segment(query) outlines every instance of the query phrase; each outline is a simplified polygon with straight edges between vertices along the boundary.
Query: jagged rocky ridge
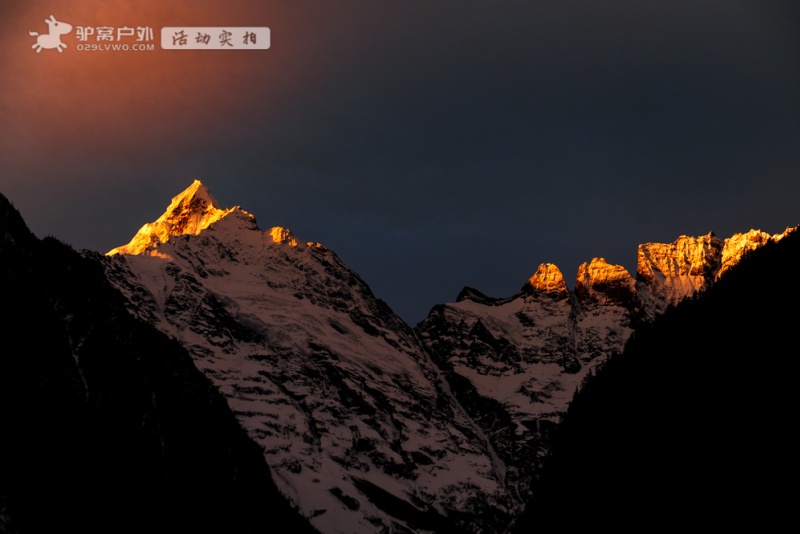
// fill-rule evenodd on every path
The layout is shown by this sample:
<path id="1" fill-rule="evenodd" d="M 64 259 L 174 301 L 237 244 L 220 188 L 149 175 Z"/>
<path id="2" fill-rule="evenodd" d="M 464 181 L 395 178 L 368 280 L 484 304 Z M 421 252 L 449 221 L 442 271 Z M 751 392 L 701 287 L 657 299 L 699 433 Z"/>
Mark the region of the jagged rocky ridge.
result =
<path id="1" fill-rule="evenodd" d="M 221 391 L 249 436 L 259 444 L 280 488 L 323 533 L 392 532 L 498 532 L 521 510 L 522 499 L 507 488 L 505 467 L 481 429 L 455 400 L 446 382 L 414 334 L 333 252 L 319 244 L 301 242 L 283 227 L 260 231 L 253 216 L 238 207 L 222 210 L 204 186 L 197 181 L 174 199 L 161 219 L 142 228 L 129 244 L 114 250 L 103 260 L 109 280 L 127 297 L 130 312 L 182 342 L 200 369 Z"/>
<path id="2" fill-rule="evenodd" d="M 578 268 L 574 291 L 569 291 L 561 271 L 553 264 L 542 264 L 516 295 L 501 299 L 492 299 L 471 288 L 463 289 L 455 303 L 437 305 L 415 329 L 435 361 L 445 373 L 455 395 L 486 432 L 495 448 L 509 467 L 507 480 L 513 482 L 517 493 L 527 495 L 533 477 L 547 451 L 552 431 L 561 419 L 575 393 L 597 364 L 620 352 L 637 326 L 650 321 L 671 306 L 707 288 L 740 261 L 745 254 L 769 242 L 779 241 L 787 232 L 773 235 L 754 230 L 722 240 L 711 234 L 699 237 L 682 236 L 670 244 L 650 243 L 639 246 L 636 280 L 621 266 L 608 264 L 603 258 L 596 258 Z"/>

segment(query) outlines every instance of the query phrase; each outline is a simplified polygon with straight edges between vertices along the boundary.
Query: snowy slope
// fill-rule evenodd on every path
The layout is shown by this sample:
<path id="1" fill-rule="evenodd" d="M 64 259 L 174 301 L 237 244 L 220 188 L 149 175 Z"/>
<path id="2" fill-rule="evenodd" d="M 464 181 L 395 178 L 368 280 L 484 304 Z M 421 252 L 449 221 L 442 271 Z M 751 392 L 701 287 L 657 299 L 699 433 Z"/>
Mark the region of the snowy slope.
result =
<path id="1" fill-rule="evenodd" d="M 499 531 L 520 508 L 520 501 L 505 488 L 506 469 L 484 434 L 459 405 L 411 329 L 374 297 L 366 284 L 331 251 L 319 244 L 299 242 L 288 230 L 277 227 L 262 233 L 253 216 L 238 207 L 222 210 L 205 187 L 198 182 L 176 197 L 160 220 L 143 227 L 129 245 L 111 251 L 105 261 L 108 278 L 127 296 L 131 311 L 177 339 L 189 350 L 196 364 L 216 384 L 248 433 L 260 444 L 278 486 L 323 533 L 380 532 L 406 528 L 415 531 Z"/>
<path id="2" fill-rule="evenodd" d="M 595 363 L 612 352 L 619 351 L 631 332 L 629 302 L 617 300 L 633 287 L 633 280 L 623 268 L 606 264 L 601 258 L 581 267 L 585 275 L 581 281 L 579 297 L 570 294 L 562 274 L 554 264 L 543 264 L 516 296 L 494 301 L 467 289 L 456 303 L 437 306 L 417 328 L 421 338 L 440 366 L 444 369 L 458 398 L 485 429 L 504 460 L 511 466 L 516 493 L 527 495 L 530 479 L 546 449 L 547 435 L 558 421 L 581 382 Z M 486 413 L 487 403 L 495 407 L 491 414 Z"/>

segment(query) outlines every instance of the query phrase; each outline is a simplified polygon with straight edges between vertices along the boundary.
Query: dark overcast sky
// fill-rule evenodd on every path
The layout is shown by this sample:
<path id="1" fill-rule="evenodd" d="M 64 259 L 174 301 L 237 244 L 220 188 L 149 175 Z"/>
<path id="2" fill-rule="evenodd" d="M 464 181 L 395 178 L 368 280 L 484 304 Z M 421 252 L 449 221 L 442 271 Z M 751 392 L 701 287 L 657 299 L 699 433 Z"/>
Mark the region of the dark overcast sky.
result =
<path id="1" fill-rule="evenodd" d="M 0 192 L 11 198 L 38 236 L 53 235 L 77 247 L 104 251 L 127 242 L 141 225 L 157 218 L 172 198 L 196 178 L 206 183 L 223 206 L 240 205 L 255 215 L 261 227 L 287 226 L 302 240 L 319 241 L 333 250 L 411 325 L 421 320 L 434 303 L 452 301 L 465 284 L 497 297 L 513 294 L 543 261 L 558 264 L 571 286 L 579 263 L 601 256 L 635 273 L 637 244 L 713 232 L 722 237 L 755 227 L 774 233 L 800 223 L 800 3 L 793 1 L 738 0 L 602 1 L 443 0 L 141 1 L 97 0 L 77 1 L 4 0 L 0 9 Z M 75 31 L 63 37 L 67 50 L 34 52 L 29 31 L 44 33 L 49 14 L 74 26 L 152 26 L 157 37 L 162 26 L 270 26 L 272 49 L 258 52 L 164 51 L 140 52 L 79 52 Z"/>

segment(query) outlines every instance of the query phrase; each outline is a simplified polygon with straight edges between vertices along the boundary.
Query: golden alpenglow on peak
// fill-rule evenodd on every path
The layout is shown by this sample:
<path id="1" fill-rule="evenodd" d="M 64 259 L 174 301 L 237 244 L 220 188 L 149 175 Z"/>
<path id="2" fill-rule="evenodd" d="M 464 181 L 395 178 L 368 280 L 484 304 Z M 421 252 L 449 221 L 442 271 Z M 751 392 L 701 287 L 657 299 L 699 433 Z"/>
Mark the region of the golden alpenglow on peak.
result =
<path id="1" fill-rule="evenodd" d="M 577 283 L 589 287 L 596 285 L 616 282 L 629 283 L 633 280 L 629 272 L 622 265 L 614 265 L 607 263 L 604 258 L 593 258 L 590 263 L 584 263 L 578 267 Z"/>
<path id="2" fill-rule="evenodd" d="M 630 301 L 635 297 L 635 280 L 623 266 L 608 264 L 604 258 L 593 258 L 590 263 L 584 263 L 579 266 L 576 280 L 575 293 L 583 301 L 590 301 L 605 303 L 622 303 Z"/>
<path id="3" fill-rule="evenodd" d="M 272 228 L 267 232 L 271 238 L 274 243 L 283 244 L 287 244 L 294 247 L 298 246 L 298 242 L 296 238 L 289 229 L 279 226 L 277 226 Z"/>
<path id="4" fill-rule="evenodd" d="M 548 293 L 559 294 L 563 293 L 568 294 L 567 286 L 562 273 L 556 265 L 549 263 L 543 263 L 538 268 L 536 272 L 528 281 L 529 286 L 536 290 Z"/>
<path id="5" fill-rule="evenodd" d="M 141 254 L 146 251 L 168 241 L 170 236 L 187 235 L 196 235 L 237 208 L 220 209 L 218 203 L 207 188 L 199 180 L 195 180 L 188 188 L 173 198 L 163 215 L 154 222 L 145 224 L 128 244 L 109 251 L 106 255 L 123 254 Z"/>
<path id="6" fill-rule="evenodd" d="M 783 233 L 772 235 L 764 231 L 753 229 L 744 233 L 737 233 L 730 237 L 725 239 L 722 251 L 721 265 L 719 270 L 716 275 L 717 280 L 723 274 L 739 263 L 744 255 L 753 250 L 762 246 L 771 241 L 779 241 L 789 233 L 795 230 L 789 226 Z"/>

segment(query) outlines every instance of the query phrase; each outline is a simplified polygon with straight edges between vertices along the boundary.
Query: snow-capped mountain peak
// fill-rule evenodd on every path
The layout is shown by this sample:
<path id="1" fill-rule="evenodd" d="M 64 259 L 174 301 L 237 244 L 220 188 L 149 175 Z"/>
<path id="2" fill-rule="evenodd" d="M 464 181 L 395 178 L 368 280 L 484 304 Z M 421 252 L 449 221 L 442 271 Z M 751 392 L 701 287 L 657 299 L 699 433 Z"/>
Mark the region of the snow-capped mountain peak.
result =
<path id="1" fill-rule="evenodd" d="M 238 207 L 222 211 L 206 188 L 197 182 L 176 197 L 158 221 L 144 226 L 130 244 L 115 250 L 103 260 L 109 280 L 128 298 L 128 310 L 182 343 L 198 368 L 217 386 L 248 435 L 261 447 L 279 488 L 314 526 L 326 534 L 348 533 L 457 531 L 482 532 L 500 531 L 519 510 L 523 499 L 506 485 L 508 470 L 481 429 L 457 402 L 433 361 L 414 334 L 334 252 L 314 242 L 301 241 L 283 226 L 260 231 L 253 216 Z"/>
<path id="2" fill-rule="evenodd" d="M 219 204 L 207 188 L 199 180 L 195 180 L 189 187 L 173 198 L 166 210 L 155 222 L 145 224 L 128 244 L 109 251 L 107 255 L 122 254 L 141 254 L 149 249 L 155 248 L 160 244 L 167 242 L 171 236 L 186 235 L 196 235 L 235 210 L 244 211 L 238 206 L 228 209 L 220 209 Z"/>

